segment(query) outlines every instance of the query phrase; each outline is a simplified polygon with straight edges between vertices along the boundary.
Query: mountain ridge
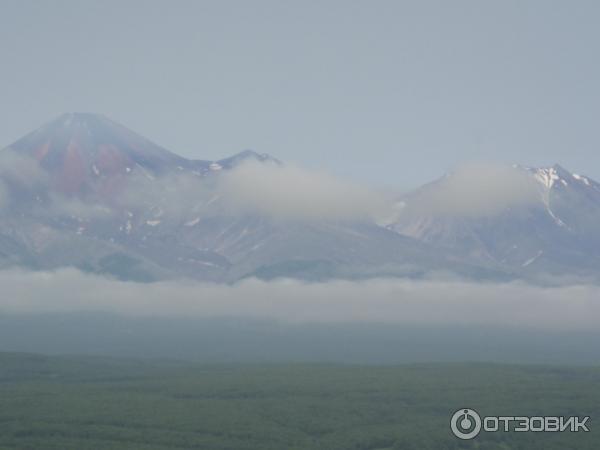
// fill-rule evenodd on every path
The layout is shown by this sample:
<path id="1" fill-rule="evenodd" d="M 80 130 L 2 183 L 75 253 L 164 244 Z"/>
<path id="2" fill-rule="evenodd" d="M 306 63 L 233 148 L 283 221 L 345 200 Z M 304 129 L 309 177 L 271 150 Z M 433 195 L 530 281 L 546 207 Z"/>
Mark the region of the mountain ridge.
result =
<path id="1" fill-rule="evenodd" d="M 477 169 L 448 174 L 397 199 L 396 217 L 383 225 L 362 219 L 354 221 L 278 222 L 256 213 L 230 214 L 215 188 L 223 175 L 247 161 L 281 168 L 283 163 L 270 155 L 249 150 L 215 161 L 188 159 L 171 152 L 100 114 L 70 113 L 58 117 L 0 151 L 0 269 L 19 266 L 40 270 L 68 267 L 140 281 L 183 277 L 226 283 L 252 276 L 268 279 L 285 276 L 317 280 L 332 278 L 363 278 L 387 276 L 427 277 L 440 272 L 475 279 L 539 279 L 547 276 L 566 275 L 600 280 L 600 236 L 597 225 L 600 221 L 600 184 L 591 178 L 568 171 L 558 164 L 545 168 L 522 167 Z"/>

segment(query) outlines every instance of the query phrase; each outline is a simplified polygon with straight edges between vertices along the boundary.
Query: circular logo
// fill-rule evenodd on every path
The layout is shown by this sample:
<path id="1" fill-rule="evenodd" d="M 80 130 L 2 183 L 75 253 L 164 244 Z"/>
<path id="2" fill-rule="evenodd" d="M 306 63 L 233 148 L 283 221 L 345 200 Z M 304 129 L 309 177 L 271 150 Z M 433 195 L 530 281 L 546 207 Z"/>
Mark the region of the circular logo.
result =
<path id="1" fill-rule="evenodd" d="M 464 408 L 455 412 L 451 418 L 450 425 L 452 432 L 457 438 L 464 440 L 469 440 L 475 438 L 480 433 L 482 424 L 480 416 L 474 409 Z"/>

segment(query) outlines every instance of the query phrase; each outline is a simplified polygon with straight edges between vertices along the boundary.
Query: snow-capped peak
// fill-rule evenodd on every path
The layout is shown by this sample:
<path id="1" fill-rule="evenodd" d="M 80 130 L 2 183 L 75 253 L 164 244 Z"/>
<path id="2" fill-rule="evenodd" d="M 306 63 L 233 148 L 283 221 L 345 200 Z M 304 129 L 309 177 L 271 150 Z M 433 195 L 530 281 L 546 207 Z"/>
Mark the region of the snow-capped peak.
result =
<path id="1" fill-rule="evenodd" d="M 547 168 L 526 168 L 533 176 L 538 181 L 547 189 L 551 189 L 558 184 L 562 185 L 562 186 L 577 185 L 584 187 L 591 187 L 596 189 L 597 183 L 588 177 L 578 174 L 570 172 L 557 164 Z"/>
<path id="2" fill-rule="evenodd" d="M 544 168 L 536 169 L 534 173 L 534 177 L 548 189 L 552 188 L 556 181 L 562 179 L 558 176 L 557 171 L 554 167 L 550 168 Z"/>
<path id="3" fill-rule="evenodd" d="M 537 168 L 526 167 L 525 169 L 533 175 L 533 177 L 547 189 L 551 189 L 558 184 L 566 187 L 567 186 L 572 183 L 578 182 L 590 186 L 588 179 L 579 175 L 571 173 L 556 163 L 553 167 Z"/>

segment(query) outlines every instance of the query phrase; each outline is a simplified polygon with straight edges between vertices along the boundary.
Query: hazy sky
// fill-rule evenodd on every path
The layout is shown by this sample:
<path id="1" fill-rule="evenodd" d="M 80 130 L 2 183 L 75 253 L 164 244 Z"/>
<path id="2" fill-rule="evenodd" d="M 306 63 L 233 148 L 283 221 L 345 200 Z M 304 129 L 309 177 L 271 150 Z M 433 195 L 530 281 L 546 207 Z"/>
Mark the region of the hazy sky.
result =
<path id="1" fill-rule="evenodd" d="M 494 161 L 540 165 L 559 164 L 600 179 L 600 26 L 600 2 L 594 1 L 360 1 L 148 1 L 52 1 L 0 0 L 0 141 L 1 147 L 65 111 L 101 112 L 187 158 L 217 159 L 247 148 L 368 183 L 408 187 L 436 177 L 462 163 L 472 161 Z"/>

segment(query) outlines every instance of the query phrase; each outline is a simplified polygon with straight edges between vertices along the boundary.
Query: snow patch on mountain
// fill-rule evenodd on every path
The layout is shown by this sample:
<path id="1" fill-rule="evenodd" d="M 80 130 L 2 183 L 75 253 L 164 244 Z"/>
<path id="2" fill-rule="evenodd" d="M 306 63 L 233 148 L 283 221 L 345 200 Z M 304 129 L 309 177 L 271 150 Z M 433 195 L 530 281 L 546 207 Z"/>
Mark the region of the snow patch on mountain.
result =
<path id="1" fill-rule="evenodd" d="M 192 227 L 196 225 L 200 222 L 200 218 L 195 218 L 195 219 L 188 221 L 185 224 L 185 226 L 190 227 Z"/>
<path id="2" fill-rule="evenodd" d="M 543 168 L 537 169 L 534 173 L 534 177 L 546 187 L 546 188 L 551 189 L 556 181 L 560 180 L 560 179 L 555 168 Z"/>
<path id="3" fill-rule="evenodd" d="M 540 250 L 536 255 L 526 261 L 522 264 L 522 267 L 526 267 L 532 264 L 543 254 L 543 250 Z"/>
<path id="4" fill-rule="evenodd" d="M 581 182 L 587 186 L 590 186 L 591 184 L 588 178 L 582 176 L 574 173 L 573 176 L 575 179 Z"/>

